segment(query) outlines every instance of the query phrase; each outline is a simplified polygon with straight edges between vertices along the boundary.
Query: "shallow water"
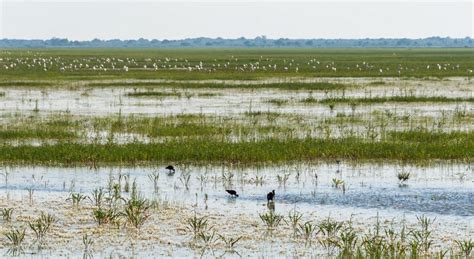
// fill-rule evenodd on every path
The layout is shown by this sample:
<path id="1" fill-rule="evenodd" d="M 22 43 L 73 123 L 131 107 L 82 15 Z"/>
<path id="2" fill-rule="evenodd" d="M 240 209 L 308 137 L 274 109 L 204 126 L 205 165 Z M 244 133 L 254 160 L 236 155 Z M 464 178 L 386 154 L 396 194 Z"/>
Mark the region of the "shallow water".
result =
<path id="1" fill-rule="evenodd" d="M 328 97 L 338 97 L 401 96 L 406 95 L 431 96 L 472 97 L 474 85 L 466 79 L 444 81 L 402 80 L 387 79 L 388 85 L 358 88 L 350 88 L 344 91 L 310 91 L 304 90 L 292 91 L 269 89 L 171 89 L 164 87 L 156 87 L 155 91 L 166 92 L 180 92 L 182 97 L 130 97 L 125 94 L 137 91 L 132 87 L 109 87 L 103 88 L 95 87 L 91 88 L 85 87 L 72 89 L 62 88 L 47 88 L 43 89 L 10 87 L 1 87 L 6 96 L 0 98 L 0 119 L 4 114 L 21 113 L 30 113 L 37 107 L 40 114 L 51 114 L 67 112 L 76 115 L 84 115 L 105 116 L 120 113 L 124 115 L 137 114 L 149 116 L 189 113 L 194 114 L 200 113 L 213 115 L 233 115 L 251 111 L 275 111 L 294 114 L 322 116 L 330 116 L 328 105 L 313 104 L 309 105 L 301 104 L 299 100 L 309 97 L 320 99 Z M 462 105 L 468 111 L 473 110 L 474 106 L 470 103 L 457 104 L 453 103 L 416 103 L 404 104 L 389 103 L 385 104 L 363 105 L 357 106 L 356 113 L 366 113 L 376 109 L 388 109 L 398 114 L 412 113 L 416 110 L 419 115 L 433 115 L 437 116 L 443 111 L 452 111 Z M 266 101 L 274 98 L 290 100 L 290 104 L 278 107 Z M 375 81 L 381 81 L 373 79 L 339 79 L 338 82 L 357 83 Z M 351 107 L 347 105 L 336 105 L 334 112 L 340 112 L 351 113 Z M 212 93 L 218 95 L 209 97 L 198 97 L 199 93 Z M 185 97 L 187 92 L 192 95 L 189 99 Z M 138 91 L 148 91 L 143 89 Z"/>
<path id="2" fill-rule="evenodd" d="M 95 169 L 84 167 L 64 168 L 60 167 L 26 166 L 0 167 L 0 207 L 15 207 L 19 224 L 37 217 L 41 211 L 57 214 L 61 220 L 52 237 L 56 245 L 30 256 L 37 257 L 82 256 L 82 234 L 91 233 L 97 238 L 93 255 L 98 258 L 109 257 L 145 257 L 158 256 L 199 257 L 202 252 L 190 245 L 183 221 L 197 213 L 208 216 L 224 232 L 236 236 L 246 236 L 238 247 L 239 254 L 248 257 L 272 257 L 325 256 L 324 251 L 304 247 L 288 239 L 290 230 L 285 226 L 272 238 L 265 236 L 258 215 L 267 211 L 266 193 L 274 189 L 276 193 L 275 212 L 284 215 L 295 209 L 305 214 L 305 220 L 320 221 L 328 217 L 341 221 L 352 221 L 356 229 L 365 232 L 379 219 L 386 225 L 394 224 L 399 227 L 402 221 L 412 227 L 417 226 L 417 216 L 424 215 L 436 219 L 433 232 L 436 248 L 451 248 L 453 240 L 466 239 L 474 235 L 474 168 L 472 164 L 433 163 L 425 167 L 408 166 L 399 164 L 353 164 L 343 163 L 296 164 L 250 168 L 241 168 L 230 166 L 210 166 L 206 167 L 178 165 L 176 174 L 169 175 L 164 165 L 140 167 L 102 167 Z M 8 116 L 16 113 L 24 115 L 32 113 L 37 101 L 40 116 L 67 112 L 74 115 L 103 116 L 114 114 L 154 116 L 187 113 L 234 116 L 249 111 L 273 111 L 317 117 L 333 117 L 337 112 L 353 113 L 348 105 L 338 105 L 332 114 L 326 105 L 304 105 L 296 101 L 310 96 L 323 99 L 327 94 L 322 91 L 302 91 L 218 89 L 192 89 L 193 97 L 139 98 L 124 96 L 134 88 L 111 88 L 47 89 L 43 90 L 2 87 L 6 97 L 0 97 L 0 122 L 8 121 Z M 116 231 L 109 232 L 97 227 L 91 216 L 92 206 L 89 200 L 84 201 L 83 208 L 72 211 L 70 201 L 66 201 L 72 191 L 90 195 L 95 188 L 107 188 L 110 183 L 118 181 L 121 175 L 122 190 L 128 180 L 130 187 L 135 179 L 141 195 L 168 205 L 151 215 L 139 238 L 132 238 L 127 233 Z M 465 79 L 442 81 L 427 81 L 387 79 L 387 85 L 345 91 L 345 96 L 398 95 L 407 88 L 417 95 L 443 95 L 453 97 L 471 97 L 473 84 Z M 453 112 L 460 104 L 435 103 L 393 104 L 358 106 L 355 112 L 366 115 L 375 110 L 389 110 L 396 114 L 440 116 L 442 112 Z M 124 133 L 115 135 L 114 143 L 126 143 L 138 139 L 144 142 L 150 141 L 142 136 Z M 85 132 L 87 139 L 108 139 L 108 132 Z M 290 99 L 289 104 L 278 107 L 266 102 L 270 98 Z M 410 180 L 400 185 L 396 176 L 401 171 L 410 172 Z M 25 140 L 9 143 L 14 145 L 24 143 L 42 145 L 50 140 Z M 366 83 L 366 79 L 330 79 L 337 82 Z M 149 177 L 152 172 L 160 174 L 156 191 Z M 231 199 L 225 189 L 235 189 L 241 196 Z M 344 180 L 344 188 L 334 188 L 333 179 Z M 225 253 L 221 246 L 215 255 L 206 251 L 205 256 L 211 258 Z M 214 97 L 197 97 L 197 93 L 219 93 Z M 461 104 L 469 113 L 474 109 L 474 105 Z M 2 223 L 0 230 L 5 233 L 11 227 Z M 474 125 L 462 125 L 462 130 L 473 130 Z M 7 247 L 0 243 L 0 254 L 5 254 Z M 186 188 L 184 179 L 189 173 L 190 180 Z M 158 91 L 173 91 L 161 87 Z M 277 180 L 286 176 L 287 181 Z M 33 203 L 28 202 L 32 193 Z"/>
<path id="3" fill-rule="evenodd" d="M 374 224 L 377 214 L 383 222 L 406 220 L 408 224 L 416 225 L 416 217 L 423 214 L 436 219 L 437 224 L 435 234 L 439 247 L 444 245 L 439 240 L 472 236 L 474 232 L 474 178 L 472 166 L 461 164 L 436 164 L 426 167 L 415 167 L 392 164 L 379 165 L 375 164 L 352 165 L 343 162 L 339 164 L 311 164 L 263 167 L 259 168 L 240 168 L 220 166 L 198 167 L 177 166 L 177 172 L 170 176 L 164 165 L 153 167 L 104 167 L 97 169 L 81 167 L 71 168 L 49 167 L 3 167 L 1 172 L 4 177 L 0 185 L 1 197 L 28 205 L 28 190 L 33 190 L 33 197 L 35 204 L 52 204 L 43 206 L 42 210 L 55 212 L 53 203 L 68 204 L 65 200 L 71 192 L 79 192 L 89 195 L 96 188 L 107 187 L 111 178 L 117 183 L 120 174 L 130 176 L 130 186 L 135 179 L 140 194 L 151 199 L 157 199 L 185 208 L 181 213 L 191 215 L 195 209 L 214 217 L 221 215 L 235 215 L 245 222 L 258 222 L 258 214 L 267 211 L 266 200 L 266 193 L 275 188 L 276 194 L 275 212 L 286 215 L 294 208 L 309 216 L 322 219 L 329 216 L 337 220 L 352 220 L 357 228 L 365 230 Z M 279 243 L 279 248 L 267 249 L 268 239 L 263 241 L 244 243 L 240 249 L 241 254 L 249 256 L 273 256 L 281 254 L 291 256 L 298 248 L 288 249 L 294 245 Z M 179 245 L 166 255 L 163 246 L 151 246 L 147 240 L 135 243 L 138 256 L 150 256 L 160 254 L 167 256 L 196 256 L 196 251 Z M 110 247 L 95 255 L 100 257 L 112 254 L 129 256 L 127 249 Z M 245 225 L 234 226 L 223 218 L 219 224 L 224 224 L 226 229 L 232 233 L 245 233 Z M 45 250 L 42 255 L 77 254 L 77 249 L 68 250 L 67 247 L 57 250 Z M 402 171 L 410 172 L 410 178 L 404 186 L 399 185 L 396 173 Z M 148 175 L 154 172 L 159 173 L 158 190 L 154 190 L 153 185 Z M 334 188 L 331 183 L 334 177 L 345 181 L 345 192 L 340 188 Z M 232 199 L 224 190 L 229 188 L 236 189 L 240 196 Z M 184 242 L 182 237 L 174 235 L 168 237 L 176 243 Z M 182 179 L 185 174 L 191 175 L 187 189 L 183 183 Z M 286 183 L 278 181 L 277 176 L 289 175 Z M 255 183 L 256 177 L 262 177 L 263 183 Z M 122 188 L 126 182 L 122 176 Z M 87 224 L 95 225 L 89 219 Z M 37 214 L 38 208 L 34 207 Z"/>
<path id="4" fill-rule="evenodd" d="M 244 169 L 221 167 L 192 167 L 183 169 L 191 175 L 188 191 L 181 182 L 183 172 L 179 170 L 176 174 L 169 176 L 163 166 L 155 168 L 146 167 L 126 168 L 102 168 L 95 170 L 84 168 L 17 167 L 5 169 L 8 173 L 8 186 L 4 182 L 0 185 L 0 189 L 17 193 L 33 188 L 39 196 L 44 194 L 76 192 L 89 193 L 96 188 L 107 186 L 110 178 L 117 180 L 120 174 L 131 177 L 130 183 L 136 179 L 140 192 L 147 197 L 154 196 L 154 190 L 148 175 L 153 172 L 159 172 L 159 194 L 170 200 L 187 204 L 195 201 L 180 195 L 184 191 L 191 196 L 195 194 L 201 195 L 205 194 L 219 203 L 228 202 L 228 196 L 223 190 L 227 188 L 235 188 L 240 194 L 239 203 L 265 202 L 265 194 L 272 188 L 276 190 L 279 203 L 297 204 L 303 207 L 315 205 L 329 205 L 358 208 L 390 209 L 402 212 L 425 213 L 437 213 L 441 215 L 464 216 L 474 216 L 474 193 L 473 172 L 468 165 L 446 165 L 423 168 L 388 165 L 381 166 L 368 164 L 355 166 L 343 165 L 320 164 L 314 165 L 272 167 L 253 169 Z M 410 179 L 403 185 L 399 184 L 395 174 L 402 170 L 410 172 Z M 342 179 L 345 183 L 345 193 L 340 189 L 332 187 L 332 178 Z M 263 177 L 265 183 L 261 185 L 253 183 L 256 176 Z M 288 175 L 286 184 L 278 181 L 277 175 L 283 176 Z M 232 180 L 222 180 L 223 175 L 233 175 Z M 122 186 L 126 183 L 122 179 Z M 317 180 L 313 175 L 317 174 Z"/>

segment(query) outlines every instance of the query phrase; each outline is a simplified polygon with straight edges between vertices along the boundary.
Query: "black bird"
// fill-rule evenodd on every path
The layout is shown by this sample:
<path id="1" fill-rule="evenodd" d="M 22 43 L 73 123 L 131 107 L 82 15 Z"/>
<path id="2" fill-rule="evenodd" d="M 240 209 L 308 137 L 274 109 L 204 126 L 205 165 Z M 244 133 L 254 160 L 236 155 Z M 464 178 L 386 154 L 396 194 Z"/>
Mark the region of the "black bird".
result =
<path id="1" fill-rule="evenodd" d="M 267 194 L 267 202 L 274 201 L 275 194 L 275 190 L 273 190 Z"/>
<path id="2" fill-rule="evenodd" d="M 169 170 L 169 174 L 174 174 L 175 172 L 175 168 L 171 165 L 168 166 L 164 168 L 168 170 Z"/>
<path id="3" fill-rule="evenodd" d="M 228 193 L 233 197 L 239 197 L 239 196 L 235 190 L 226 190 L 227 194 Z"/>

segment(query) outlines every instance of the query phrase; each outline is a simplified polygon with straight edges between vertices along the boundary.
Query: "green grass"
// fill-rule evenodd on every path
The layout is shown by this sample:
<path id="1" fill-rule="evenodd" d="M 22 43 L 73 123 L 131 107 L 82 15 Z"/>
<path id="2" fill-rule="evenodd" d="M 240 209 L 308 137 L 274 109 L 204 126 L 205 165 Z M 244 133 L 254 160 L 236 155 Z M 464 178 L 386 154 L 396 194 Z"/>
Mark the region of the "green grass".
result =
<path id="1" fill-rule="evenodd" d="M 76 137 L 76 133 L 66 131 L 50 129 L 10 129 L 4 130 L 0 129 L 0 139 L 57 139 L 68 139 Z"/>
<path id="2" fill-rule="evenodd" d="M 162 92 L 152 91 L 148 91 L 146 92 L 135 92 L 127 93 L 127 96 L 136 97 L 181 97 L 182 95 L 181 93 L 175 92 Z"/>
<path id="3" fill-rule="evenodd" d="M 430 132 L 418 130 L 413 130 L 411 131 L 392 131 L 387 133 L 389 139 L 400 142 L 425 143 L 449 143 L 460 144 L 464 143 L 468 144 L 470 143 L 474 143 L 474 134 L 471 132 L 461 132 L 457 131 L 453 132 Z"/>
<path id="4" fill-rule="evenodd" d="M 273 104 L 279 106 L 280 106 L 288 104 L 289 100 L 285 99 L 282 99 L 274 98 L 272 99 L 268 99 L 264 101 L 267 103 Z"/>
<path id="5" fill-rule="evenodd" d="M 91 83 L 87 86 L 96 87 L 161 87 L 172 88 L 193 89 L 197 89 L 201 88 L 206 89 L 269 89 L 292 90 L 338 90 L 353 87 L 352 85 L 336 83 L 321 82 L 313 83 L 276 83 L 254 84 L 228 83 L 209 83 L 201 82 L 203 83 L 180 82 L 99 82 L 97 83 Z"/>
<path id="6" fill-rule="evenodd" d="M 390 96 L 388 97 L 373 97 L 353 98 L 345 97 L 327 98 L 319 100 L 311 97 L 301 100 L 301 102 L 306 103 L 314 103 L 331 104 L 350 103 L 361 104 L 384 103 L 390 102 L 409 103 L 414 103 L 431 102 L 435 103 L 470 102 L 474 102 L 474 97 L 464 98 L 455 98 L 440 96 Z"/>
<path id="7" fill-rule="evenodd" d="M 281 163 L 299 161 L 310 161 L 339 158 L 357 160 L 395 160 L 416 161 L 437 159 L 450 160 L 466 160 L 471 161 L 474 157 L 474 142 L 449 142 L 437 141 L 420 144 L 415 142 L 370 142 L 357 138 L 347 138 L 343 139 L 290 139 L 286 140 L 270 139 L 259 141 L 238 142 L 234 143 L 209 139 L 198 139 L 176 140 L 151 144 L 133 143 L 121 145 L 115 144 L 102 145 L 96 144 L 61 143 L 53 145 L 33 146 L 0 146 L 0 161 L 11 163 L 44 164 L 44 163 L 65 164 L 85 163 L 92 161 L 107 163 L 115 163 L 168 162 L 210 163 L 233 162 L 246 164 L 261 163 Z"/>
<path id="8" fill-rule="evenodd" d="M 5 87 L 3 86 L 10 87 L 14 87 L 29 86 L 27 87 L 40 86 L 44 87 L 47 86 L 53 86 L 54 84 L 50 82 L 40 81 L 7 81 L 3 82 L 0 82 L 0 87 Z"/>
<path id="9" fill-rule="evenodd" d="M 187 92 L 183 93 L 179 92 L 171 92 L 151 91 L 148 91 L 144 92 L 133 92 L 125 94 L 128 96 L 135 97 L 184 97 L 182 96 L 189 98 L 197 96 L 198 97 L 215 97 L 220 95 L 217 93 L 212 93 L 206 92 L 200 93 L 194 94 L 196 93 Z"/>
<path id="10" fill-rule="evenodd" d="M 387 83 L 384 81 L 374 81 L 367 84 L 372 86 L 375 85 L 384 85 Z"/>
<path id="11" fill-rule="evenodd" d="M 0 81 L 48 79 L 63 80 L 141 79 L 164 79 L 187 80 L 218 79 L 234 79 L 245 80 L 275 77 L 285 78 L 290 77 L 427 77 L 472 76 L 467 70 L 474 68 L 474 50 L 469 48 L 463 49 L 451 49 L 447 48 L 439 49 L 392 49 L 282 49 L 266 48 L 268 49 L 46 49 L 6 50 L 0 51 L 0 57 L 4 59 L 0 64 Z M 19 63 L 12 69 L 4 70 L 3 66 L 12 63 L 5 60 L 31 60 L 38 57 L 56 60 L 44 71 L 43 66 L 36 66 L 28 68 L 28 63 Z M 88 64 L 90 69 L 60 71 L 62 64 Z M 92 70 L 93 65 L 97 66 L 104 65 L 108 70 Z M 106 63 L 107 59 L 115 59 L 117 71 L 111 68 L 112 61 Z M 194 68 L 202 63 L 203 69 L 188 71 L 187 67 Z M 158 70 L 152 69 L 144 70 L 144 66 L 151 68 L 155 62 L 158 66 Z M 130 63 L 117 61 L 118 59 L 125 60 L 129 58 L 135 61 Z M 451 64 L 445 69 L 438 69 L 437 64 L 444 65 Z M 122 68 L 125 64 L 130 68 L 126 73 Z M 259 69 L 250 70 L 251 64 Z M 400 64 L 403 68 L 399 75 L 398 71 Z M 331 70 L 332 65 L 336 67 L 337 71 Z M 246 65 L 244 71 L 239 69 Z M 165 62 L 166 57 L 169 61 Z M 277 68 L 273 69 L 274 64 Z"/>

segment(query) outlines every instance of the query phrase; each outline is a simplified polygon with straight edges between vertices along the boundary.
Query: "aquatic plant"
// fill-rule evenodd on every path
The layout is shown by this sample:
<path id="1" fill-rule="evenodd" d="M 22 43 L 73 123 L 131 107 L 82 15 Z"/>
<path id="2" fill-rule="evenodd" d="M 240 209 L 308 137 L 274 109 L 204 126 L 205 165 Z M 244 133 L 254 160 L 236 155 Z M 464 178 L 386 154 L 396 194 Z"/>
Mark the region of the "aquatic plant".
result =
<path id="1" fill-rule="evenodd" d="M 95 209 L 94 209 L 92 214 L 94 219 L 98 224 L 99 225 L 107 224 L 116 222 L 116 221 L 120 215 L 116 210 L 112 208 L 106 209 L 99 207 Z"/>
<path id="2" fill-rule="evenodd" d="M 412 237 L 412 247 L 413 245 L 412 253 L 414 249 L 415 250 L 420 249 L 427 255 L 430 248 L 433 243 L 433 241 L 431 237 L 432 236 L 432 232 L 429 227 L 433 224 L 436 219 L 434 218 L 429 218 L 423 215 L 421 216 L 417 216 L 418 223 L 420 224 L 420 229 L 417 229 L 410 231 L 410 233 Z"/>
<path id="3" fill-rule="evenodd" d="M 137 229 L 139 229 L 145 222 L 149 217 L 150 215 L 148 211 L 149 211 L 150 206 L 149 201 L 143 198 L 137 197 L 138 198 L 133 198 L 127 201 L 125 205 L 124 211 L 123 215 L 125 216 L 127 223 L 131 224 L 133 226 Z"/>
<path id="4" fill-rule="evenodd" d="M 336 178 L 333 178 L 332 181 L 332 187 L 336 188 L 337 189 L 341 188 L 344 184 L 344 180 Z"/>
<path id="5" fill-rule="evenodd" d="M 299 224 L 298 227 L 298 233 L 302 236 L 305 241 L 306 246 L 307 245 L 311 245 L 311 242 L 313 238 L 313 236 L 316 232 L 317 226 L 310 221 L 308 221 L 303 224 Z"/>
<path id="6" fill-rule="evenodd" d="M 11 244 L 12 247 L 15 248 L 19 248 L 22 246 L 25 236 L 25 230 L 23 227 L 22 229 L 12 228 L 10 231 L 4 234 L 5 236 Z"/>
<path id="7" fill-rule="evenodd" d="M 340 230 L 338 238 L 336 239 L 331 240 L 340 251 L 339 255 L 343 258 L 347 257 L 351 257 L 351 255 L 355 254 L 358 237 L 357 234 L 353 228 L 349 226 L 350 227 L 343 228 Z"/>
<path id="8" fill-rule="evenodd" d="M 13 213 L 13 210 L 15 209 L 11 208 L 2 208 L 0 212 L 2 216 L 2 219 L 6 222 L 11 222 Z"/>
<path id="9" fill-rule="evenodd" d="M 244 236 L 232 237 L 226 237 L 220 234 L 218 234 L 219 238 L 224 242 L 226 249 L 226 251 L 235 251 L 235 246 L 243 237 Z"/>
<path id="10" fill-rule="evenodd" d="M 100 209 L 101 208 L 103 203 L 105 199 L 105 194 L 103 190 L 103 188 L 96 188 L 98 189 L 94 189 L 91 196 L 93 197 L 91 198 L 89 198 L 93 203 L 96 207 Z"/>
<path id="11" fill-rule="evenodd" d="M 289 178 L 289 174 L 286 173 L 282 175 L 278 174 L 277 177 L 278 182 L 281 187 L 281 185 L 285 186 Z"/>
<path id="12" fill-rule="evenodd" d="M 28 199 L 30 204 L 33 204 L 33 198 L 35 189 L 33 187 L 29 187 L 27 188 L 28 194 Z"/>
<path id="13" fill-rule="evenodd" d="M 208 230 L 208 219 L 205 217 L 198 217 L 195 213 L 194 216 L 186 220 L 186 229 L 192 234 L 194 239 L 196 239 L 201 232 Z"/>
<path id="14" fill-rule="evenodd" d="M 205 247 L 211 247 L 217 242 L 218 238 L 218 237 L 215 230 L 211 230 L 213 231 L 201 231 L 198 235 L 198 239 L 202 241 L 204 243 Z"/>
<path id="15" fill-rule="evenodd" d="M 158 191 L 159 187 L 158 182 L 159 184 L 159 178 L 160 176 L 158 172 L 153 172 L 149 174 L 148 175 L 148 179 L 152 182 L 154 191 L 156 194 Z"/>
<path id="16" fill-rule="evenodd" d="M 132 200 L 142 200 L 137 196 L 139 196 L 138 189 L 136 181 L 136 178 L 135 178 L 132 184 L 132 190 L 130 196 Z"/>
<path id="17" fill-rule="evenodd" d="M 324 220 L 318 224 L 319 232 L 323 234 L 324 236 L 329 237 L 335 237 L 339 230 L 341 230 L 343 226 L 343 222 L 340 222 L 333 220 L 329 217 L 328 218 Z"/>
<path id="18" fill-rule="evenodd" d="M 130 189 L 130 175 L 128 172 L 128 174 L 123 176 L 125 183 L 123 190 L 125 193 L 129 193 Z M 121 182 L 121 178 L 119 175 L 119 185 Z"/>
<path id="19" fill-rule="evenodd" d="M 84 234 L 82 238 L 82 242 L 84 246 L 84 253 L 90 253 L 92 248 L 93 243 L 94 245 L 94 241 L 88 234 Z"/>
<path id="20" fill-rule="evenodd" d="M 189 190 L 189 185 L 191 177 L 190 173 L 188 172 L 184 172 L 180 175 L 179 180 L 182 183 L 186 190 Z"/>
<path id="21" fill-rule="evenodd" d="M 57 222 L 57 218 L 50 214 L 46 214 L 42 212 L 39 218 L 33 221 L 28 223 L 28 224 L 30 228 L 34 233 L 36 237 L 37 241 L 41 242 L 44 238 L 44 237 L 49 231 L 50 230 L 52 225 Z"/>
<path id="22" fill-rule="evenodd" d="M 79 203 L 89 197 L 86 197 L 88 196 L 78 193 L 70 193 L 70 197 L 67 199 L 66 200 L 68 201 L 72 201 L 72 205 L 75 207 L 79 206 Z"/>
<path id="23" fill-rule="evenodd" d="M 299 223 L 301 220 L 303 216 L 303 214 L 295 210 L 291 210 L 288 214 L 288 219 L 287 223 L 292 227 L 293 233 L 293 237 L 296 237 L 297 232 L 298 233 L 300 223 L 299 225 Z"/>
<path id="24" fill-rule="evenodd" d="M 264 223 L 268 230 L 272 230 L 279 226 L 280 224 L 284 219 L 285 218 L 281 215 L 277 214 L 272 211 L 270 211 L 268 212 L 259 214 L 259 217 L 263 223 Z"/>
<path id="25" fill-rule="evenodd" d="M 462 256 L 463 256 L 466 258 L 470 258 L 472 252 L 474 247 L 474 241 L 471 239 L 467 240 L 455 240 L 456 245 L 457 245 Z"/>

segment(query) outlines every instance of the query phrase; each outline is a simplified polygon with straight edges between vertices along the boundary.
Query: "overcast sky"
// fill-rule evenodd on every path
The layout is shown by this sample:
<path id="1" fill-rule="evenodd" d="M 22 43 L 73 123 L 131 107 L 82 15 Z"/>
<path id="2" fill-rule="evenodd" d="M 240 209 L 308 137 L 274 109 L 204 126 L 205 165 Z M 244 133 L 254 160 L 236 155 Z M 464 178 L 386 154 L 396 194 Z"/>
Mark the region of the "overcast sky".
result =
<path id="1" fill-rule="evenodd" d="M 0 38 L 35 39 L 48 39 L 54 37 L 66 38 L 76 40 L 89 40 L 94 38 L 107 39 L 136 39 L 140 37 L 150 39 L 178 39 L 196 37 L 213 37 L 235 38 L 243 36 L 249 38 L 265 35 L 269 38 L 365 38 L 420 38 L 434 36 L 473 37 L 473 1 L 469 0 L 435 1 L 421 0 L 416 1 L 400 0 L 358 1 L 354 0 L 339 1 L 272 1 L 268 0 L 244 1 L 227 0 L 215 1 L 180 0 L 176 1 L 126 1 L 118 2 L 110 0 L 80 1 L 0 0 L 1 15 L 0 24 Z"/>

